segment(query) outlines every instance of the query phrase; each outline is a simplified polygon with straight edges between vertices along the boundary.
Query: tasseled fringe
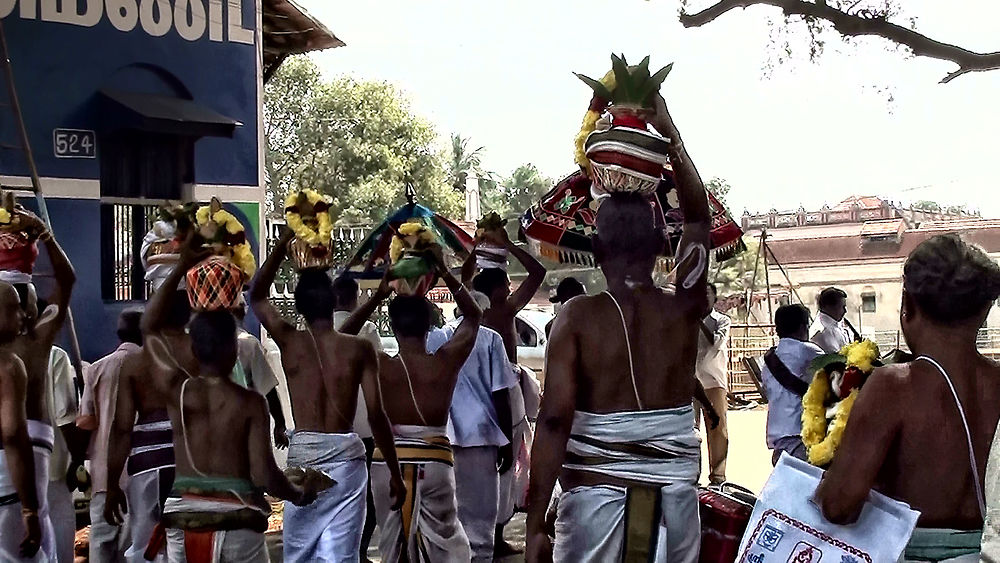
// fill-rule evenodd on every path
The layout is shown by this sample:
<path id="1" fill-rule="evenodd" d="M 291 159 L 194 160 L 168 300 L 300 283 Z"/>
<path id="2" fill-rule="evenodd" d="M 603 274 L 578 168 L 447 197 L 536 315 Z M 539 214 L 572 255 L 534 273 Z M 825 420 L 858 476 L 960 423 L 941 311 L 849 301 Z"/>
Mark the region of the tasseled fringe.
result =
<path id="1" fill-rule="evenodd" d="M 729 244 L 720 247 L 714 250 L 714 255 L 716 262 L 725 262 L 741 254 L 747 250 L 747 247 L 741 236 L 735 241 Z"/>

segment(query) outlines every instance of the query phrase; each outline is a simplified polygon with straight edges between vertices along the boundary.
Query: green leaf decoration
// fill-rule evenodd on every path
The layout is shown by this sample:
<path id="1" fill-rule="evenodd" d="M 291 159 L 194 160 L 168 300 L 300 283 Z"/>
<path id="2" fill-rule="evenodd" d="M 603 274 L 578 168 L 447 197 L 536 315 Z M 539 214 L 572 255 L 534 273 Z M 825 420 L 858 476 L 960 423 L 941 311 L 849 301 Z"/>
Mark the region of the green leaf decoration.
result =
<path id="1" fill-rule="evenodd" d="M 599 81 L 578 73 L 573 73 L 577 77 L 591 88 L 596 96 L 610 102 L 613 98 L 612 94 L 603 83 Z"/>
<path id="2" fill-rule="evenodd" d="M 830 367 L 834 367 L 837 363 L 846 366 L 847 360 L 846 356 L 836 353 L 831 354 L 824 354 L 814 359 L 809 365 L 808 372 L 813 373 L 822 370 L 826 371 Z"/>
<path id="3" fill-rule="evenodd" d="M 630 101 L 634 99 L 632 90 L 632 86 L 628 67 L 623 57 L 622 58 L 612 55 L 612 67 L 616 82 L 616 86 L 614 94 L 614 101 L 620 103 Z"/>
<path id="4" fill-rule="evenodd" d="M 658 91 L 666 78 L 672 70 L 673 63 L 671 63 L 658 71 L 648 79 L 641 94 L 641 99 L 644 103 L 648 101 L 650 97 Z"/>

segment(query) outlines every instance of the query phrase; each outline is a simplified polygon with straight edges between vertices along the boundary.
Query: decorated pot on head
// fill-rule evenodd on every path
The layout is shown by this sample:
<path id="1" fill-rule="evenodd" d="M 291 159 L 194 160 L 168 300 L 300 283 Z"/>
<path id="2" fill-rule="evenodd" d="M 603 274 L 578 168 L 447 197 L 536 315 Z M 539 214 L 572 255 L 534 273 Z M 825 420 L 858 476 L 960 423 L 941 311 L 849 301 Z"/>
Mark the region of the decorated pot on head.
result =
<path id="1" fill-rule="evenodd" d="M 673 65 L 669 65 L 650 76 L 648 55 L 639 65 L 629 66 L 624 58 L 612 55 L 613 70 L 600 81 L 578 74 L 579 78 L 594 90 L 594 96 L 580 132 L 577 137 L 577 162 L 589 172 L 593 182 L 592 190 L 596 198 L 614 192 L 634 192 L 646 195 L 652 194 L 658 185 L 667 156 L 668 140 L 648 129 L 648 121 L 654 113 L 652 101 Z M 610 122 L 601 122 L 601 116 L 606 110 L 611 116 Z"/>
<path id="2" fill-rule="evenodd" d="M 416 220 L 412 220 L 401 224 L 396 230 L 391 242 L 389 251 L 390 259 L 390 275 L 392 279 L 390 284 L 398 295 L 425 295 L 437 282 L 437 274 L 431 256 L 435 247 L 439 245 L 431 229 Z"/>
<path id="3" fill-rule="evenodd" d="M 21 223 L 21 217 L 16 210 L 13 193 L 8 191 L 2 193 L 2 200 L 3 204 L 0 208 L 0 280 L 15 284 L 30 283 L 33 271 L 39 253 L 37 246 L 37 233 L 30 233 L 26 231 Z"/>
<path id="4" fill-rule="evenodd" d="M 140 258 L 145 271 L 145 280 L 151 283 L 155 292 L 179 262 L 179 248 L 184 237 L 195 222 L 196 203 L 190 202 L 176 205 L 166 204 L 160 207 L 157 219 L 150 230 L 144 236 L 140 251 Z"/>
<path id="5" fill-rule="evenodd" d="M 505 247 L 489 242 L 479 242 L 476 247 L 476 252 L 477 266 L 482 269 L 495 268 L 506 270 L 507 266 L 508 251 Z M 495 212 L 490 212 L 477 222 L 476 239 L 479 240 L 488 232 L 504 229 L 507 221 Z"/>
<path id="6" fill-rule="evenodd" d="M 212 252 L 211 256 L 189 270 L 186 274 L 188 297 L 193 309 L 200 311 L 233 309 L 239 306 L 243 288 L 255 272 L 256 263 L 243 226 L 236 217 L 224 209 L 219 199 L 213 198 L 210 204 L 197 209 L 195 228 L 204 241 L 204 246 Z"/>
<path id="7" fill-rule="evenodd" d="M 289 252 L 297 270 L 316 268 L 327 270 L 333 265 L 332 240 L 333 223 L 329 211 L 332 202 L 331 198 L 311 189 L 305 189 L 289 194 L 285 202 L 285 217 L 287 226 L 295 233 L 295 238 L 290 245 Z"/>

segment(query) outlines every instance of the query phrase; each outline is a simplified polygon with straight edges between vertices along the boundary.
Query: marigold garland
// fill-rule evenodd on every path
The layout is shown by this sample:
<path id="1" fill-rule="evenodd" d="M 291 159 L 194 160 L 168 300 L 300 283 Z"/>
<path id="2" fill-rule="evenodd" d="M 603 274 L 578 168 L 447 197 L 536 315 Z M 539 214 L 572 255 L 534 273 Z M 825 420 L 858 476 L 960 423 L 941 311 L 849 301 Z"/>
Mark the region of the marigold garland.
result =
<path id="1" fill-rule="evenodd" d="M 591 107 L 584 116 L 582 126 L 575 139 L 575 162 L 580 166 L 590 172 L 590 162 L 586 155 L 585 144 L 587 137 L 596 129 L 596 125 L 609 101 L 595 98 L 591 103 Z M 613 91 L 616 85 L 614 71 L 609 71 L 600 81 L 609 91 Z M 600 106 L 600 110 L 594 108 Z"/>
<path id="2" fill-rule="evenodd" d="M 207 225 L 210 221 L 216 223 L 220 229 L 224 229 L 229 235 L 237 235 L 245 232 L 244 227 L 236 217 L 224 209 L 220 209 L 212 213 L 210 206 L 201 206 L 196 213 L 196 220 L 199 227 Z M 256 261 L 250 245 L 244 235 L 243 242 L 236 244 L 222 244 L 228 247 L 234 264 L 242 270 L 247 278 L 252 277 L 256 270 Z"/>
<path id="3" fill-rule="evenodd" d="M 416 221 L 410 221 L 401 224 L 391 241 L 389 251 L 390 259 L 393 264 L 397 262 L 402 256 L 404 250 L 415 247 L 418 245 L 430 245 L 436 242 L 433 232 L 423 224 Z M 404 238 L 413 236 L 417 237 L 415 244 L 409 244 Z"/>
<path id="4" fill-rule="evenodd" d="M 5 208 L 0 207 L 0 224 L 6 225 L 12 223 L 12 217 L 10 212 Z"/>
<path id="5" fill-rule="evenodd" d="M 289 194 L 285 201 L 285 212 L 286 224 L 295 234 L 296 238 L 306 241 L 309 245 L 330 245 L 332 237 L 333 223 L 329 213 L 330 198 L 312 189 L 303 189 L 303 190 Z M 301 213 L 297 208 L 300 194 L 304 195 L 311 206 L 316 209 L 315 216 L 315 228 L 305 222 Z"/>
<path id="6" fill-rule="evenodd" d="M 827 465 L 831 462 L 842 440 L 852 408 L 860 392 L 859 388 L 853 388 L 847 396 L 836 404 L 836 412 L 831 422 L 827 423 L 827 399 L 833 392 L 830 376 L 825 369 L 818 369 L 815 374 L 812 382 L 803 398 L 802 427 L 801 437 L 808 453 L 808 460 L 812 465 L 822 467 Z M 867 375 L 872 371 L 879 356 L 879 351 L 876 344 L 868 340 L 849 344 L 839 352 L 846 358 L 847 367 L 856 367 Z"/>

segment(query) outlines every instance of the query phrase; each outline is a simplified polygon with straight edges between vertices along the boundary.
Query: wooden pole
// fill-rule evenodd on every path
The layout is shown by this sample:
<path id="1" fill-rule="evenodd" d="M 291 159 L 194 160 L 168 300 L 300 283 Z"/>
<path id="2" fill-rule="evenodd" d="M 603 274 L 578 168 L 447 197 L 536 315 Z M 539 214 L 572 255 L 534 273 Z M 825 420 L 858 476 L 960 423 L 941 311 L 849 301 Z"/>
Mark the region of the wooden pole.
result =
<path id="1" fill-rule="evenodd" d="M 760 253 L 763 258 L 766 289 L 766 295 L 768 307 L 769 319 L 769 323 L 771 326 L 771 333 L 773 337 L 774 331 L 773 326 L 774 322 L 773 307 L 771 297 L 771 288 L 769 278 L 769 267 L 767 255 L 767 241 L 767 232 L 765 228 L 761 234 Z"/>

